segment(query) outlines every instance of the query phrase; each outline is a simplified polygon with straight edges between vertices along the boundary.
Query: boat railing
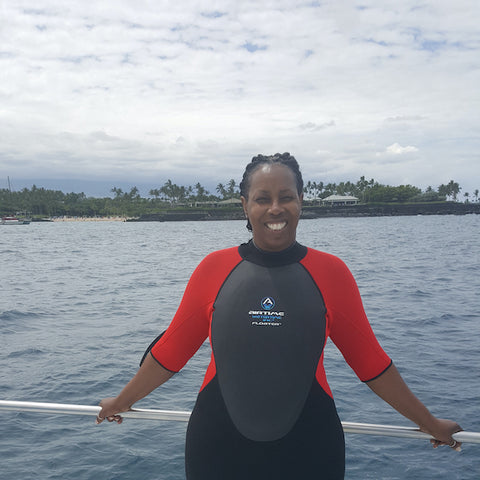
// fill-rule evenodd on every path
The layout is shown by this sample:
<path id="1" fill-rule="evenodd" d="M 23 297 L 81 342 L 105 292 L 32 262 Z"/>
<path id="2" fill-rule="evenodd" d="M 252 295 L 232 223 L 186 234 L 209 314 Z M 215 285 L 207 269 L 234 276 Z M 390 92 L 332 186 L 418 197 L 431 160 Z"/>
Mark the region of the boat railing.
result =
<path id="1" fill-rule="evenodd" d="M 97 416 L 102 408 L 98 406 L 79 405 L 67 404 L 0 400 L 0 410 L 6 410 L 20 412 L 30 412 L 50 414 L 65 414 Z M 429 434 L 422 432 L 417 428 L 413 427 L 347 422 L 342 422 L 342 426 L 345 433 L 373 435 L 387 436 L 428 440 L 433 439 Z M 133 409 L 129 411 L 121 413 L 122 418 L 156 420 L 188 422 L 191 413 L 187 411 L 178 411 L 147 409 Z M 458 442 L 465 443 L 475 443 L 480 444 L 480 433 L 464 431 L 460 431 L 452 435 L 453 439 Z"/>

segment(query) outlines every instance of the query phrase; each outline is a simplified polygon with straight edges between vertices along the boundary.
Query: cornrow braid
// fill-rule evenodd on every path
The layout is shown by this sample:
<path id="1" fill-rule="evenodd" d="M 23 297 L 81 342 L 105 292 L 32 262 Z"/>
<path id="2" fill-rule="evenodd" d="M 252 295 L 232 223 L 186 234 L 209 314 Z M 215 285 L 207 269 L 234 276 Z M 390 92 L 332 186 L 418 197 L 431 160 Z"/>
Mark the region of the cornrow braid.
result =
<path id="1" fill-rule="evenodd" d="M 297 161 L 294 156 L 287 152 L 282 154 L 278 153 L 268 156 L 260 154 L 252 158 L 251 162 L 246 167 L 240 186 L 240 194 L 246 199 L 248 199 L 248 193 L 250 188 L 251 178 L 252 174 L 261 166 L 267 164 L 271 165 L 276 164 L 283 165 L 287 167 L 294 173 L 298 195 L 302 195 L 304 185 L 302 175 Z M 249 219 L 247 222 L 247 228 L 250 232 L 252 229 Z"/>

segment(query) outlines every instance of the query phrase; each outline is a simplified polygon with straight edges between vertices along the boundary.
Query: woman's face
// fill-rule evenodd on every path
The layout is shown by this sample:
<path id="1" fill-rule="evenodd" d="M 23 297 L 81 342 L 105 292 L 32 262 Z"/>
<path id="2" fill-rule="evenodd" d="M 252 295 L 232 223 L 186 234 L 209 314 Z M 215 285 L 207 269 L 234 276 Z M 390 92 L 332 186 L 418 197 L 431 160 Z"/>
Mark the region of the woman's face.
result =
<path id="1" fill-rule="evenodd" d="M 268 251 L 280 251 L 289 247 L 295 242 L 297 225 L 300 215 L 303 195 L 298 195 L 294 173 L 286 166 L 279 164 L 264 164 L 252 173 L 250 180 L 250 187 L 248 193 L 248 199 L 241 197 L 244 211 L 252 226 L 253 240 L 258 248 Z"/>

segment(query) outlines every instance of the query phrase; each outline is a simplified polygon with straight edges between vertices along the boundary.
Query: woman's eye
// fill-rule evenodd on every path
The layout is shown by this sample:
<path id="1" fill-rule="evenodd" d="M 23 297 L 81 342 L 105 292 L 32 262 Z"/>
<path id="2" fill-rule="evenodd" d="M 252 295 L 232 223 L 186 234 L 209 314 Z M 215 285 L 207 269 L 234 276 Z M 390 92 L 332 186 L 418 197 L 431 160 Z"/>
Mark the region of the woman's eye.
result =
<path id="1" fill-rule="evenodd" d="M 270 200 L 265 197 L 259 197 L 261 198 L 257 198 L 256 201 L 258 203 L 266 203 Z"/>

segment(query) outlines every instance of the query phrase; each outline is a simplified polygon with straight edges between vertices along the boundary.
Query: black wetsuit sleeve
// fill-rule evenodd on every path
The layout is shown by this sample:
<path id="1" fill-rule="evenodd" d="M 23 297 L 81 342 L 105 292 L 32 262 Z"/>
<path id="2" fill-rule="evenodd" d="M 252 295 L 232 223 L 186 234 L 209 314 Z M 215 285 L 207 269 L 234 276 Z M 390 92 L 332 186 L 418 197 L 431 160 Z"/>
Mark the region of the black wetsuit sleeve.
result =
<path id="1" fill-rule="evenodd" d="M 150 352 L 155 345 L 161 338 L 164 335 L 165 331 L 164 331 L 158 335 L 150 344 L 145 351 L 140 361 L 139 366 L 141 367 L 144 362 L 146 357 Z"/>

